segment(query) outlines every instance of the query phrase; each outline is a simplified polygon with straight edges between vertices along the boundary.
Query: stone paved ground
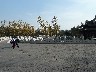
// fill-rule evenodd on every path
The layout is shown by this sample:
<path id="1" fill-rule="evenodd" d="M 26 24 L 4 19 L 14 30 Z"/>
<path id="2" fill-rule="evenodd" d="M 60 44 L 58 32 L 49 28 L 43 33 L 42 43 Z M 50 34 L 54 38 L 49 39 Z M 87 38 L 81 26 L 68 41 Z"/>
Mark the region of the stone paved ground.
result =
<path id="1" fill-rule="evenodd" d="M 29 43 L 23 44 L 19 44 L 20 48 L 17 48 L 17 47 L 14 49 L 11 48 L 11 44 L 9 44 L 5 42 L 1 43 L 0 44 L 0 72 L 95 72 L 96 70 L 96 45 L 94 44 L 27 44 Z"/>

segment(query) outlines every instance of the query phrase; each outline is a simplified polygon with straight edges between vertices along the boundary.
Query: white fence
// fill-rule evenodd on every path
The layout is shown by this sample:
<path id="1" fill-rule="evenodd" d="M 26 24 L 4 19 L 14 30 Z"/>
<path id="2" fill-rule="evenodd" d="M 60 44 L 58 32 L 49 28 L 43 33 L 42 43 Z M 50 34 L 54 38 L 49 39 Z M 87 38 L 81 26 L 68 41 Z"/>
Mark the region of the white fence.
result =
<path id="1" fill-rule="evenodd" d="M 38 39 L 40 40 L 35 40 L 31 39 L 30 42 L 30 43 L 35 44 L 41 43 L 41 44 L 45 43 L 43 44 L 75 44 L 73 43 L 78 44 L 92 44 L 96 43 L 96 40 L 90 39 L 92 40 L 86 39 L 86 40 L 78 38 L 72 37 L 74 38 L 68 39 L 64 36 L 63 37 L 59 37 L 53 38 L 55 37 L 51 38 L 45 38 L 42 40 Z M 63 39 L 62 40 L 62 38 L 63 38 Z"/>
<path id="2" fill-rule="evenodd" d="M 21 37 L 18 36 L 17 38 L 19 39 L 21 43 L 26 43 L 39 44 L 37 43 L 42 44 L 75 44 L 73 43 L 78 44 L 92 44 L 96 43 L 96 40 L 90 39 L 92 40 L 87 39 L 85 40 L 82 38 L 71 37 L 69 40 L 66 36 L 58 37 L 54 37 L 56 36 L 50 37 L 42 36 L 34 38 L 29 36 L 30 37 L 25 37 L 21 36 Z M 10 37 L 1 37 L 0 40 L 0 42 L 7 40 L 9 40 L 7 43 L 10 43 L 10 41 L 12 38 Z"/>
<path id="3" fill-rule="evenodd" d="M 9 39 L 9 37 L 0 37 L 0 42 L 4 41 Z"/>

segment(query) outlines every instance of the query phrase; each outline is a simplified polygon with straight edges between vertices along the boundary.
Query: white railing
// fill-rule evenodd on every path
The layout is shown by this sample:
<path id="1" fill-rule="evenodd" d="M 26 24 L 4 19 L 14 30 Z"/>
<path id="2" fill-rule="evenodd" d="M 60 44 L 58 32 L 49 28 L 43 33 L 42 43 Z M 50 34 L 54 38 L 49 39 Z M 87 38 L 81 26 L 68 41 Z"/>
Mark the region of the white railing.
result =
<path id="1" fill-rule="evenodd" d="M 89 44 L 96 43 L 96 40 L 91 39 L 91 40 L 88 39 L 84 40 L 83 38 L 79 39 L 81 38 L 71 37 L 71 39 L 66 38 L 66 36 L 63 36 L 59 37 L 61 36 L 57 37 L 50 37 L 42 36 L 34 38 L 29 36 L 29 37 L 24 36 L 26 37 L 21 36 L 21 37 L 18 36 L 17 38 L 19 39 L 21 43 L 27 43 L 38 44 L 39 43 L 44 44 L 42 43 L 47 44 L 47 43 L 50 44 L 54 44 L 58 43 L 59 44 L 64 44 L 62 43 L 67 44 L 75 44 L 73 43 L 78 44 L 85 44 L 85 43 Z M 7 40 L 9 40 L 7 43 L 10 43 L 10 41 L 12 38 L 10 37 L 1 37 L 0 40 L 0 42 Z"/>
<path id="2" fill-rule="evenodd" d="M 68 40 L 64 35 L 63 39 L 62 41 L 61 37 L 56 37 L 56 39 L 52 38 L 45 38 L 42 40 L 38 39 L 40 40 L 36 40 L 32 39 L 31 38 L 30 43 L 34 44 L 35 43 L 43 43 L 41 44 L 45 43 L 48 44 L 46 43 L 51 44 L 51 43 L 54 44 L 59 43 L 60 44 L 64 44 L 62 43 L 67 44 L 75 44 L 73 43 L 78 44 L 86 44 L 84 43 L 89 44 L 96 43 L 96 40 L 90 39 L 92 40 L 86 39 L 86 40 L 78 38 L 73 37 L 73 38 Z"/>
<path id="3" fill-rule="evenodd" d="M 0 37 L 0 42 L 2 42 L 6 40 L 9 40 L 9 37 Z"/>

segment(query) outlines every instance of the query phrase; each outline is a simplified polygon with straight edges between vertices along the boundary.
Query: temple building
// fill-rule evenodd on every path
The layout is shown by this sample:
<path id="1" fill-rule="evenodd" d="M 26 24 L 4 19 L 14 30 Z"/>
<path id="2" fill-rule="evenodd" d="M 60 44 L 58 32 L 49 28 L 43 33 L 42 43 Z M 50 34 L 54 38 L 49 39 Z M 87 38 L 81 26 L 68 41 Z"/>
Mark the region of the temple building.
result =
<path id="1" fill-rule="evenodd" d="M 84 25 L 83 23 L 81 26 L 81 32 L 83 35 L 85 40 L 86 39 L 90 39 L 93 38 L 91 37 L 96 38 L 96 14 L 94 19 L 90 21 L 86 20 Z"/>

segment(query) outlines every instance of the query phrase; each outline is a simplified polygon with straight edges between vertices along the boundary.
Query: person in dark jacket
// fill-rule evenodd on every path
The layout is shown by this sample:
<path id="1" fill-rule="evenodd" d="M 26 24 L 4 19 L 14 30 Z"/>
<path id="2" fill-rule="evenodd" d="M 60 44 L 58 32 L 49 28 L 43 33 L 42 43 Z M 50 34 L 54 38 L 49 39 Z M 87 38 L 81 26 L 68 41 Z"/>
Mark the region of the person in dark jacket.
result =
<path id="1" fill-rule="evenodd" d="M 19 44 L 19 39 L 13 39 L 9 42 L 14 45 L 12 45 L 13 50 L 15 47 L 16 46 L 19 48 L 18 42 Z"/>
<path id="2" fill-rule="evenodd" d="M 14 49 L 16 45 L 16 44 L 14 39 L 13 38 L 10 42 L 12 45 L 13 50 Z"/>
<path id="3" fill-rule="evenodd" d="M 15 42 L 18 48 L 19 48 L 18 42 L 19 44 L 19 39 L 16 39 Z"/>

